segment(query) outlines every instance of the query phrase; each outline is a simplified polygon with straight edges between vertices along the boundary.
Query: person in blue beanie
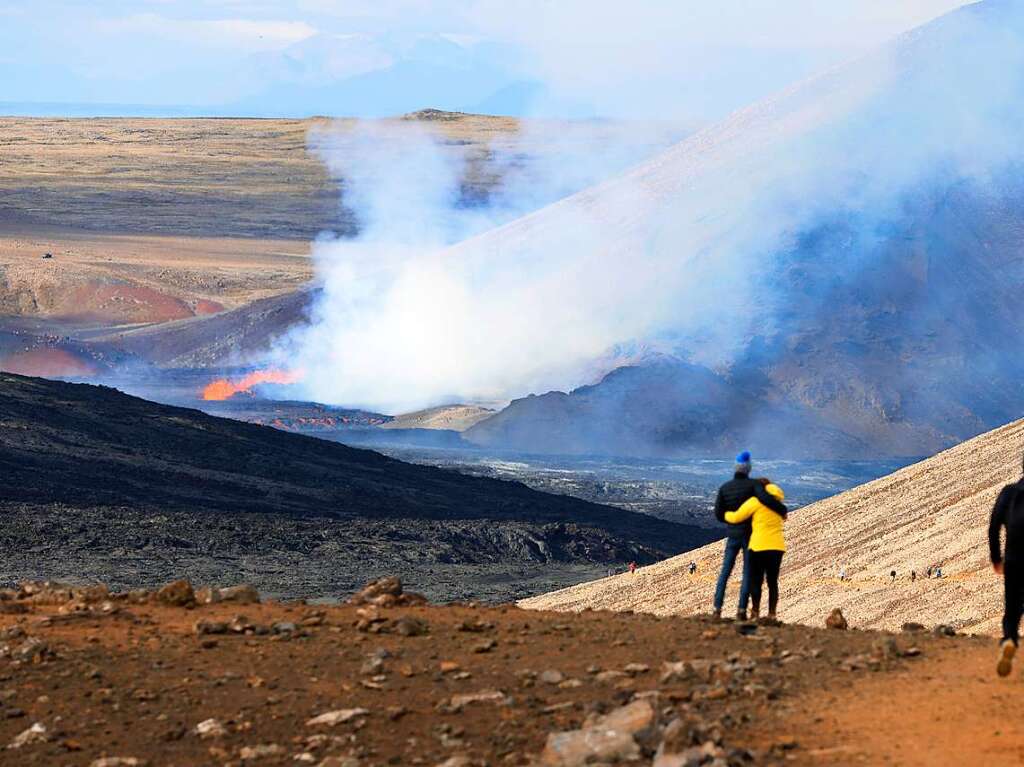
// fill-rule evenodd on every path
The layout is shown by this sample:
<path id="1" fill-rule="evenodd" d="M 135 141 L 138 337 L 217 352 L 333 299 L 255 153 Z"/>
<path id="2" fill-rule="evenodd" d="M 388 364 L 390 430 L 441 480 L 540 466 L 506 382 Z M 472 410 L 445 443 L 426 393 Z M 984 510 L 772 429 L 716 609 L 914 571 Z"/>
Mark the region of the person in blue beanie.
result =
<path id="1" fill-rule="evenodd" d="M 714 618 L 720 619 L 724 603 L 726 587 L 738 557 L 742 552 L 743 566 L 739 602 L 736 615 L 737 620 L 746 620 L 750 586 L 749 578 L 748 549 L 751 532 L 750 520 L 739 524 L 730 524 L 725 521 L 725 513 L 737 510 L 746 500 L 755 497 L 767 507 L 784 516 L 789 512 L 784 504 L 766 491 L 762 483 L 750 477 L 752 466 L 752 457 L 748 450 L 736 455 L 733 479 L 723 484 L 718 491 L 715 504 L 715 515 L 718 521 L 727 525 L 724 556 L 714 596 Z"/>

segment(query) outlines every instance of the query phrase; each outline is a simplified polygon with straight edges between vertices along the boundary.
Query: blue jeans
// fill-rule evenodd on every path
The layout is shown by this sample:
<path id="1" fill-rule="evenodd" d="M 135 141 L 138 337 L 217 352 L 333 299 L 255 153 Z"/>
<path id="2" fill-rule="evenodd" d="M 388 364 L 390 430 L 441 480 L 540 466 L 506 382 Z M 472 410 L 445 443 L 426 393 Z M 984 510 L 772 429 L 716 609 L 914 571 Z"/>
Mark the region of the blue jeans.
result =
<path id="1" fill-rule="evenodd" d="M 726 538 L 724 556 L 721 570 L 717 583 L 714 601 L 715 610 L 721 610 L 724 602 L 726 587 L 733 570 L 738 554 L 743 553 L 743 566 L 738 610 L 746 610 L 748 602 L 750 585 L 748 555 L 748 539 Z"/>

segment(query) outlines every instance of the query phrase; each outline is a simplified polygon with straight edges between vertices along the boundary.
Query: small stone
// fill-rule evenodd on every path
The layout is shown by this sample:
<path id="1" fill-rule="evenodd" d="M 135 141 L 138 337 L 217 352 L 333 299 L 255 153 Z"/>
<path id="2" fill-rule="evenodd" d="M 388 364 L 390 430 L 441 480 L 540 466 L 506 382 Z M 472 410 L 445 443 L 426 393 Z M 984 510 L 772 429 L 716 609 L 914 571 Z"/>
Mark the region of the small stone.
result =
<path id="1" fill-rule="evenodd" d="M 272 625 L 272 633 L 280 635 L 291 634 L 297 631 L 297 625 L 293 622 L 277 622 Z"/>
<path id="2" fill-rule="evenodd" d="M 380 657 L 372 656 L 361 665 L 360 674 L 371 676 L 382 673 L 385 667 L 384 661 Z"/>
<path id="3" fill-rule="evenodd" d="M 882 660 L 900 657 L 902 653 L 901 649 L 895 639 L 891 637 L 883 637 L 878 639 L 873 643 L 872 650 L 872 655 L 877 659 Z"/>
<path id="4" fill-rule="evenodd" d="M 836 607 L 829 614 L 825 621 L 826 628 L 836 630 L 846 630 L 850 627 L 840 608 Z"/>
<path id="5" fill-rule="evenodd" d="M 469 705 L 482 704 L 494 704 L 503 705 L 508 701 L 507 697 L 503 692 L 496 690 L 485 690 L 480 692 L 452 696 L 449 705 L 451 709 L 458 711 Z"/>
<path id="6" fill-rule="evenodd" d="M 479 654 L 489 653 L 497 646 L 497 642 L 493 639 L 488 639 L 478 644 L 473 647 L 473 652 Z"/>
<path id="7" fill-rule="evenodd" d="M 255 604 L 261 601 L 260 595 L 256 588 L 246 584 L 216 589 L 217 601 L 224 602 L 233 602 L 241 604 Z"/>
<path id="8" fill-rule="evenodd" d="M 353 708 L 347 709 L 336 710 L 324 713 L 310 719 L 306 722 L 306 726 L 325 726 L 332 727 L 349 721 L 358 717 L 367 716 L 370 712 L 364 708 Z"/>
<path id="9" fill-rule="evenodd" d="M 96 759 L 90 763 L 90 767 L 145 767 L 146 761 L 133 757 L 102 757 Z"/>
<path id="10" fill-rule="evenodd" d="M 277 756 L 285 753 L 285 749 L 281 746 L 277 744 L 262 744 L 260 745 L 243 747 L 238 754 L 241 761 L 256 761 L 266 757 Z"/>
<path id="11" fill-rule="evenodd" d="M 218 719 L 211 718 L 201 722 L 195 726 L 193 732 L 202 739 L 209 739 L 222 737 L 228 733 L 225 727 Z"/>
<path id="12" fill-rule="evenodd" d="M 448 673 L 453 673 L 461 669 L 460 664 L 454 661 L 441 661 L 439 665 L 440 672 L 443 674 Z"/>
<path id="13" fill-rule="evenodd" d="M 8 744 L 7 749 L 18 749 L 30 744 L 46 742 L 49 738 L 47 728 L 41 722 L 36 722 L 27 729 L 23 731 Z"/>
<path id="14" fill-rule="evenodd" d="M 646 673 L 650 671 L 650 667 L 646 664 L 638 663 L 630 663 L 625 666 L 624 670 L 628 675 L 634 676 Z"/>
<path id="15" fill-rule="evenodd" d="M 614 670 L 607 670 L 597 673 L 594 677 L 596 681 L 603 684 L 614 683 L 629 677 L 625 672 Z"/>
<path id="16" fill-rule="evenodd" d="M 636 760 L 641 756 L 640 748 L 631 734 L 624 732 L 602 728 L 589 728 L 549 734 L 543 751 L 540 756 L 540 763 L 552 767 L 582 767 L 593 762 L 612 763 Z"/>
<path id="17" fill-rule="evenodd" d="M 230 628 L 226 622 L 217 621 L 199 620 L 194 625 L 194 630 L 197 635 L 212 635 L 227 634 Z"/>
<path id="18" fill-rule="evenodd" d="M 421 619 L 411 616 L 404 616 L 396 621 L 394 625 L 394 631 L 402 636 L 411 637 L 426 635 L 429 631 L 429 627 L 427 623 Z"/>
<path id="19" fill-rule="evenodd" d="M 540 682 L 551 685 L 556 685 L 560 683 L 564 680 L 564 676 L 560 671 L 552 669 L 543 671 L 539 674 L 538 679 Z"/>
<path id="20" fill-rule="evenodd" d="M 924 625 L 920 623 L 916 622 L 904 622 L 901 628 L 904 633 L 915 633 L 922 632 L 926 630 Z"/>

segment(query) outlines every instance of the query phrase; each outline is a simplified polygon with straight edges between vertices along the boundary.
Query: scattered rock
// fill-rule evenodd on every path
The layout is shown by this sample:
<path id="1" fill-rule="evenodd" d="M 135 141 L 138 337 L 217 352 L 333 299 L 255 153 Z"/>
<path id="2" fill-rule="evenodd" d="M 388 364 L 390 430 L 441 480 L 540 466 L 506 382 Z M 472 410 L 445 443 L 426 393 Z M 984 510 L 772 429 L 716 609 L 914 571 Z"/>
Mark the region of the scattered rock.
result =
<path id="1" fill-rule="evenodd" d="M 144 760 L 133 757 L 101 757 L 91 762 L 89 767 L 145 767 L 148 763 Z"/>
<path id="2" fill-rule="evenodd" d="M 411 616 L 404 616 L 396 621 L 394 625 L 394 631 L 402 636 L 411 637 L 426 635 L 429 631 L 429 625 L 421 619 Z"/>
<path id="3" fill-rule="evenodd" d="M 906 622 L 902 624 L 902 631 L 905 633 L 916 633 L 925 631 L 926 629 L 924 625 L 920 623 L 914 622 Z"/>
<path id="4" fill-rule="evenodd" d="M 317 726 L 325 726 L 332 727 L 349 721 L 358 717 L 367 716 L 370 712 L 364 708 L 353 708 L 347 709 L 336 710 L 324 713 L 310 719 L 306 722 L 306 726 L 312 727 Z"/>
<path id="5" fill-rule="evenodd" d="M 402 594 L 403 590 L 401 579 L 396 576 L 386 576 L 370 582 L 348 600 L 350 604 L 358 605 L 367 604 L 379 604 L 383 601 L 387 602 L 386 597 L 396 598 Z"/>
<path id="6" fill-rule="evenodd" d="M 646 664 L 638 663 L 630 663 L 625 666 L 624 671 L 631 676 L 635 676 L 649 672 L 651 668 Z"/>
<path id="7" fill-rule="evenodd" d="M 491 704 L 504 705 L 508 702 L 508 698 L 503 692 L 496 690 L 485 690 L 480 692 L 452 696 L 448 705 L 448 709 L 454 712 L 461 711 L 465 706 L 480 704 Z"/>
<path id="8" fill-rule="evenodd" d="M 952 637 L 957 635 L 956 629 L 951 626 L 943 624 L 940 624 L 935 626 L 932 632 L 935 637 Z"/>
<path id="9" fill-rule="evenodd" d="M 840 608 L 836 607 L 830 613 L 825 622 L 825 628 L 837 630 L 846 630 L 850 627 Z"/>
<path id="10" fill-rule="evenodd" d="M 166 584 L 157 591 L 155 596 L 157 601 L 165 605 L 183 607 L 195 604 L 196 600 L 194 591 L 191 583 L 186 579 L 182 579 Z"/>

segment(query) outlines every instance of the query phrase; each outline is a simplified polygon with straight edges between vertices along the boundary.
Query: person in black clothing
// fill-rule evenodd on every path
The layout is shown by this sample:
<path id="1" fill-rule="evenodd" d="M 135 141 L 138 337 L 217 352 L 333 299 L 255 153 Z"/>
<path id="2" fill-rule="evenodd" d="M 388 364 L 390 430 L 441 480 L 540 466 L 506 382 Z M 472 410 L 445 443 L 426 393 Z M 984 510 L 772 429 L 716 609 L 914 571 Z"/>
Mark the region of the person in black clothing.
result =
<path id="1" fill-rule="evenodd" d="M 748 546 L 751 533 L 751 521 L 736 525 L 725 523 L 725 512 L 738 510 L 745 501 L 755 496 L 765 505 L 784 516 L 787 512 L 786 506 L 766 491 L 763 484 L 749 477 L 752 467 L 750 451 L 743 451 L 736 458 L 733 479 L 723 484 L 718 491 L 714 510 L 717 520 L 727 526 L 724 557 L 716 588 L 714 600 L 714 617 L 720 618 L 724 602 L 726 587 L 739 553 L 743 554 L 743 570 L 737 616 L 737 620 L 745 620 L 750 587 Z"/>
<path id="2" fill-rule="evenodd" d="M 1003 575 L 1005 599 L 1002 627 L 1003 635 L 1000 646 L 1000 658 L 996 669 L 1000 676 L 1007 676 L 1012 668 L 1012 663 L 1019 641 L 1019 625 L 1024 607 L 1024 478 L 1004 487 L 996 499 L 991 516 L 988 533 L 991 559 L 994 571 Z M 1001 550 L 1000 533 L 1005 528 L 1005 553 Z"/>

